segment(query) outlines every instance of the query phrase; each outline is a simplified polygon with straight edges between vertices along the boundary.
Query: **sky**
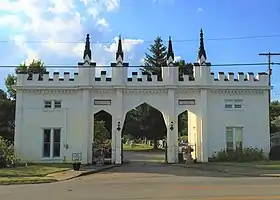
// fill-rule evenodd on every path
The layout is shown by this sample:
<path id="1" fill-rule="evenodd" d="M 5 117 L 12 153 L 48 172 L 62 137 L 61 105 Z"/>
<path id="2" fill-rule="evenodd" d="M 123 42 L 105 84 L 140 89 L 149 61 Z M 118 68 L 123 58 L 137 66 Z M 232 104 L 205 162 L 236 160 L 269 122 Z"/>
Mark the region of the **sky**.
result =
<path id="1" fill-rule="evenodd" d="M 171 35 L 176 59 L 183 59 L 189 62 L 196 62 L 199 43 L 199 34 L 201 27 L 204 32 L 206 53 L 208 61 L 213 65 L 239 63 L 267 63 L 267 57 L 257 55 L 263 52 L 280 52 L 280 28 L 279 24 L 280 14 L 280 0 L 274 0 L 259 1 L 253 0 L 198 0 L 194 1 L 188 0 L 51 0 L 0 0 L 0 67 L 0 88 L 5 89 L 4 78 L 10 73 L 14 73 L 14 68 L 5 66 L 16 66 L 23 62 L 29 62 L 33 59 L 40 59 L 47 65 L 67 65 L 76 66 L 82 59 L 85 38 L 86 34 L 90 34 L 93 61 L 97 62 L 97 65 L 108 66 L 115 60 L 116 42 L 120 33 L 122 37 L 125 55 L 125 61 L 133 65 L 140 65 L 146 52 L 157 36 L 161 36 L 165 43 Z M 267 70 L 267 65 L 260 66 L 236 66 L 212 67 L 212 72 L 262 72 Z M 278 77 L 280 66 L 273 65 L 272 83 L 273 87 L 272 94 L 272 99 L 280 99 L 280 77 Z M 50 71 L 71 71 L 75 69 L 55 68 Z M 280 56 L 274 56 L 271 61 L 280 63 Z M 129 73 L 138 69 L 130 69 Z"/>

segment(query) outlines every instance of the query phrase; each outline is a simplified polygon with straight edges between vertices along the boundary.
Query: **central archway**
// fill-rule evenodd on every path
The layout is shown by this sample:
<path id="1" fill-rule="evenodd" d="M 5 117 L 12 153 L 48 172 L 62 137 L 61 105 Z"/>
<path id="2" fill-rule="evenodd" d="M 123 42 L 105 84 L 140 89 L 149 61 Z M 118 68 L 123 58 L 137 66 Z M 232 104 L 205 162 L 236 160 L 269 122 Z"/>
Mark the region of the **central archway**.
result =
<path id="1" fill-rule="evenodd" d="M 167 129 L 162 112 L 145 102 L 132 109 L 126 113 L 125 119 L 122 131 L 122 161 L 158 162 L 162 162 L 166 161 L 165 152 L 164 146 L 166 145 Z"/>

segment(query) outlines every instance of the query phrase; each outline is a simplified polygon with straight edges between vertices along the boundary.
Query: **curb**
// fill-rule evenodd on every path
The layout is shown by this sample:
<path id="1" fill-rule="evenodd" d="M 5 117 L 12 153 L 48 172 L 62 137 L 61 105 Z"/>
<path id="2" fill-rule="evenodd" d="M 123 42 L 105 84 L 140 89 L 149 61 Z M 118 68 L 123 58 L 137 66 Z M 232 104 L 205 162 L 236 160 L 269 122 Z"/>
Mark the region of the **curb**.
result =
<path id="1" fill-rule="evenodd" d="M 221 170 L 215 169 L 203 169 L 199 167 L 192 166 L 176 165 L 177 166 L 185 168 L 190 168 L 199 170 L 204 171 L 213 171 L 223 173 L 230 175 L 234 175 L 250 177 L 262 177 L 279 178 L 280 176 L 280 174 L 258 174 L 242 173 L 233 173 Z"/>
<path id="2" fill-rule="evenodd" d="M 108 170 L 116 167 L 120 167 L 122 165 L 109 165 L 109 166 L 101 168 L 95 170 L 89 171 L 84 172 L 72 178 L 74 178 L 84 176 L 100 172 Z"/>

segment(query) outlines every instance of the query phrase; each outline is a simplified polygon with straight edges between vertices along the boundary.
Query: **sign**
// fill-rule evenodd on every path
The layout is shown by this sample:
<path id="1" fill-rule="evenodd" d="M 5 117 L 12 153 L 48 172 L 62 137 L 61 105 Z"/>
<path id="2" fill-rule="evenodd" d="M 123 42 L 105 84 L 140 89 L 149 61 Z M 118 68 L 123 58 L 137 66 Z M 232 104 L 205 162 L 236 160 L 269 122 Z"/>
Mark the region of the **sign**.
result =
<path id="1" fill-rule="evenodd" d="M 180 99 L 182 100 L 178 100 L 178 105 L 195 105 L 195 99 Z"/>
<path id="2" fill-rule="evenodd" d="M 94 100 L 94 105 L 111 105 L 111 100 Z"/>
<path id="3" fill-rule="evenodd" d="M 72 161 L 81 161 L 82 159 L 82 153 L 72 153 Z"/>

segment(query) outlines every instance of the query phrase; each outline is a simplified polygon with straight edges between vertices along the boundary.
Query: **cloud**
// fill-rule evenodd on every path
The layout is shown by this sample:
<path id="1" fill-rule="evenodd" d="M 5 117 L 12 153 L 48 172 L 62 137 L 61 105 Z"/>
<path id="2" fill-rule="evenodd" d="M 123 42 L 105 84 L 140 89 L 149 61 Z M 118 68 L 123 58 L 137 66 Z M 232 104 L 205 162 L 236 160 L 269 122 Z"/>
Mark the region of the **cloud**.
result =
<path id="1" fill-rule="evenodd" d="M 203 8 L 199 7 L 198 9 L 197 7 L 197 12 L 203 12 L 205 10 Z"/>
<path id="2" fill-rule="evenodd" d="M 28 61 L 40 58 L 47 64 L 57 65 L 57 60 L 67 60 L 68 58 L 81 59 L 84 48 L 84 39 L 87 31 L 85 27 L 84 21 L 88 21 L 95 24 L 94 31 L 104 32 L 109 30 L 110 25 L 105 17 L 108 12 L 118 11 L 120 4 L 120 0 L 47 0 L 43 1 L 39 0 L 17 0 L 13 1 L 7 0 L 0 0 L 0 27 L 5 27 L 9 29 L 10 37 L 14 43 L 22 52 L 25 56 L 24 60 L 19 61 Z M 107 45 L 96 43 L 92 45 L 92 52 L 94 61 L 99 65 L 107 65 L 113 60 L 117 46 L 117 36 L 111 44 Z M 136 46 L 144 42 L 139 39 L 124 39 L 123 42 L 124 51 L 127 53 L 132 51 Z M 37 43 L 31 43 L 27 41 L 45 41 Z M 48 60 L 43 59 L 46 57 L 53 58 Z M 78 44 L 76 41 L 82 41 Z"/>

